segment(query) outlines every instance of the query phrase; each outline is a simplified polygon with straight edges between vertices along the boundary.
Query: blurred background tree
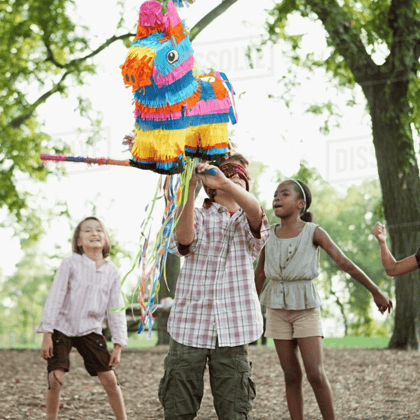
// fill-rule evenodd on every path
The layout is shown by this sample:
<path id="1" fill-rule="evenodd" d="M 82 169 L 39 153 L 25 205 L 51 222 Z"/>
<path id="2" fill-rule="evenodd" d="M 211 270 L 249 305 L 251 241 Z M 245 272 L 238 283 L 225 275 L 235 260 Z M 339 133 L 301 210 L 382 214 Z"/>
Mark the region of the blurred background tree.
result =
<path id="1" fill-rule="evenodd" d="M 294 71 L 293 67 L 307 69 L 311 74 L 322 68 L 329 77 L 331 86 L 340 91 L 351 89 L 356 93 L 361 93 L 371 120 L 373 142 L 375 149 L 380 183 L 383 199 L 383 206 L 393 253 L 398 260 L 414 253 L 420 242 L 420 179 L 414 137 L 420 133 L 420 80 L 419 76 L 420 64 L 420 10 L 418 0 L 339 1 L 331 0 L 283 0 L 276 3 L 268 13 L 267 28 L 267 42 L 288 42 L 291 48 L 291 75 Z M 419 314 L 420 280 L 418 271 L 397 278 L 395 283 L 396 291 L 395 326 L 389 348 L 420 349 L 420 318 Z M 303 35 L 292 33 L 287 20 L 297 15 L 324 29 L 327 48 L 320 54 L 316 51 L 303 55 L 301 49 Z M 320 129 L 328 134 L 330 122 L 339 121 L 338 110 L 333 101 L 320 102 L 309 107 L 306 111 L 325 116 L 325 123 Z M 292 78 L 294 84 L 300 83 Z"/>

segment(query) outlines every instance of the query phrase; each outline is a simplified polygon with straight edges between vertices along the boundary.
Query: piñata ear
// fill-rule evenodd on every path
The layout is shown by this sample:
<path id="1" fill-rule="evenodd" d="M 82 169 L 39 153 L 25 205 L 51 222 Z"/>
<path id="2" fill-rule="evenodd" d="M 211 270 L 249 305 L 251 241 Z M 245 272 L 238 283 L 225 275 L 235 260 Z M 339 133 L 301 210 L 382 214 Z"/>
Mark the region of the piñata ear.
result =
<path id="1" fill-rule="evenodd" d="M 156 0 L 148 0 L 141 5 L 140 9 L 138 25 L 137 30 L 137 34 L 135 40 L 149 36 L 150 34 L 158 31 L 163 33 L 165 30 L 165 24 L 164 17 L 162 11 L 161 3 Z"/>
<path id="2" fill-rule="evenodd" d="M 167 2 L 167 11 L 164 17 L 165 33 L 166 37 L 158 42 L 163 42 L 167 39 L 171 39 L 174 44 L 179 44 L 187 35 L 182 22 L 172 1 Z"/>
<path id="3" fill-rule="evenodd" d="M 165 26 L 166 29 L 170 28 L 171 25 L 174 29 L 178 23 L 179 24 L 181 20 L 174 5 L 172 1 L 167 2 L 167 11 L 164 18 Z"/>

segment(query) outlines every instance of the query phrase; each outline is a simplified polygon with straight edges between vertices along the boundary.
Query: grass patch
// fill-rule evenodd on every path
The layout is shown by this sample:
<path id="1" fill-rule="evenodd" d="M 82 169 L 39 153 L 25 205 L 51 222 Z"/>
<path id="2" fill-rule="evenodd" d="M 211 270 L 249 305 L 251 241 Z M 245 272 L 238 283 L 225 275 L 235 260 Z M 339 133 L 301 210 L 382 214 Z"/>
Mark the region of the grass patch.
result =
<path id="1" fill-rule="evenodd" d="M 157 342 L 157 333 L 154 331 L 152 331 L 152 336 L 149 340 L 147 331 L 141 334 L 133 333 L 128 335 L 128 340 L 126 348 L 142 348 L 155 347 Z M 108 349 L 113 349 L 113 343 L 107 342 Z"/>
<path id="2" fill-rule="evenodd" d="M 323 339 L 323 346 L 333 348 L 386 348 L 391 338 L 375 337 L 356 337 L 348 336 L 341 338 L 327 338 Z"/>
<path id="3" fill-rule="evenodd" d="M 374 348 L 378 349 L 387 348 L 390 338 L 372 337 L 357 337 L 347 336 L 349 337 L 337 338 L 323 338 L 323 346 L 330 348 Z M 154 347 L 157 342 L 157 333 L 153 331 L 152 334 L 152 338 L 148 339 L 147 332 L 140 334 L 129 334 L 127 348 L 143 348 Z M 17 342 L 11 344 L 0 345 L 0 349 L 16 349 L 20 350 L 29 349 L 41 349 L 42 337 L 40 334 L 36 339 L 34 343 L 29 343 L 21 344 Z M 268 337 L 266 347 L 274 348 L 274 340 Z M 108 342 L 108 348 L 113 349 L 113 343 Z M 261 345 L 261 337 L 257 342 Z"/>
<path id="4" fill-rule="evenodd" d="M 348 337 L 336 338 L 324 338 L 322 341 L 323 347 L 334 348 L 377 348 L 375 349 L 387 348 L 390 338 L 372 337 L 360 337 L 346 336 Z M 267 338 L 267 347 L 274 348 L 274 342 L 272 338 Z M 258 341 L 259 345 L 261 342 L 261 338 Z"/>

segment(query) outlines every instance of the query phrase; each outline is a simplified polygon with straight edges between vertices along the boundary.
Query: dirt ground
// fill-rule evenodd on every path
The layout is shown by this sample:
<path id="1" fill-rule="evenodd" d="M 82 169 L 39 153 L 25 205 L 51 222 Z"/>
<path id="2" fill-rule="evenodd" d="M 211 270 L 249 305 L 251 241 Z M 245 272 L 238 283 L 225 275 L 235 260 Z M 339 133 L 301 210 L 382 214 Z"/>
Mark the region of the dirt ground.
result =
<path id="1" fill-rule="evenodd" d="M 337 420 L 352 419 L 381 420 L 420 419 L 420 353 L 399 351 L 325 348 L 324 353 L 326 371 L 332 387 Z M 46 364 L 37 350 L 0 350 L 0 419 L 45 419 Z M 163 360 L 167 351 L 167 346 L 146 349 L 127 349 L 123 352 L 121 364 L 116 369 L 121 382 L 129 419 L 146 420 L 163 418 L 163 412 L 157 397 L 158 384 L 163 372 Z M 105 420 L 114 418 L 108 404 L 105 393 L 97 378 L 91 378 L 84 369 L 82 359 L 74 349 L 71 355 L 71 368 L 63 387 L 59 419 L 71 420 Z M 251 346 L 249 351 L 253 366 L 253 378 L 257 386 L 257 396 L 250 420 L 272 420 L 289 419 L 285 398 L 283 376 L 274 349 L 261 346 Z M 304 383 L 305 419 L 321 419 L 312 390 L 306 379 Z M 217 419 L 212 403 L 209 382 L 207 377 L 204 398 L 196 420 L 210 420 Z"/>

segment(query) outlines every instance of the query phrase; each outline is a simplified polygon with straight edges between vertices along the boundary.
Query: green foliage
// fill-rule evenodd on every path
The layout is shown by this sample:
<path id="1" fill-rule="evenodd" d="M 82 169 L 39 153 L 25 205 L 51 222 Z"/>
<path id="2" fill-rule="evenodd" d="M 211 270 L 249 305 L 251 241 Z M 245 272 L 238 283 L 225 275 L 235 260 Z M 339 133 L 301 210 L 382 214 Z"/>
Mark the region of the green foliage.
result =
<path id="1" fill-rule="evenodd" d="M 33 0 L 27 1 L 1 2 L 0 7 L 0 16 L 2 23 L 0 27 L 0 37 L 2 41 L 0 48 L 0 71 L 3 76 L 0 81 L 1 106 L 0 111 L 0 133 L 2 140 L 2 149 L 0 155 L 0 206 L 20 216 L 21 209 L 26 207 L 26 194 L 16 188 L 16 177 L 25 174 L 37 180 L 45 180 L 47 173 L 39 159 L 40 152 L 61 153 L 66 149 L 63 145 L 52 144 L 51 139 L 42 129 L 42 124 L 37 120 L 35 111 L 37 106 L 55 92 L 65 93 L 67 88 L 63 80 L 72 72 L 77 80 L 81 84 L 81 75 L 86 72 L 91 73 L 95 70 L 91 64 L 75 63 L 68 65 L 69 59 L 76 53 L 86 50 L 88 43 L 84 37 L 77 36 L 76 32 L 82 32 L 83 28 L 76 29 L 76 25 L 67 16 L 68 9 L 73 3 L 68 0 L 49 0 L 41 2 Z M 40 99 L 34 100 L 37 91 Z M 46 97 L 42 98 L 42 91 Z"/>
<path id="2" fill-rule="evenodd" d="M 420 114 L 418 104 L 420 103 L 419 54 L 420 37 L 417 29 L 420 24 L 419 1 L 408 4 L 402 1 L 377 0 L 373 2 L 368 0 L 357 1 L 349 0 L 327 2 L 319 0 L 284 0 L 277 3 L 268 13 L 269 17 L 266 24 L 268 40 L 275 43 L 284 42 L 291 48 L 290 64 L 313 73 L 318 68 L 324 69 L 331 77 L 330 83 L 338 89 L 353 89 L 357 83 L 361 86 L 368 100 L 373 100 L 369 95 L 371 88 L 382 84 L 388 104 L 381 107 L 383 122 L 390 125 L 401 124 L 400 132 L 396 137 L 400 145 L 399 164 L 402 170 L 415 164 L 413 149 L 411 127 L 420 133 Z M 289 17 L 299 15 L 314 22 L 320 22 L 326 32 L 327 57 L 321 56 L 314 52 L 304 55 L 301 50 L 303 35 L 290 34 L 292 29 L 288 25 Z M 328 135 L 329 129 L 329 121 L 333 116 L 336 120 L 341 116 L 332 109 L 328 110 L 327 104 L 321 105 L 315 104 L 307 110 L 319 115 L 327 111 L 326 120 L 320 131 Z M 407 84 L 408 92 L 404 91 Z M 349 106 L 355 103 L 351 100 Z"/>
<path id="3" fill-rule="evenodd" d="M 12 276 L 2 281 L 2 285 L 0 293 L 0 334 L 2 346 L 9 347 L 13 347 L 19 345 L 27 345 L 35 340 L 36 329 L 41 319 L 44 304 L 53 280 L 53 272 L 50 267 L 51 261 L 47 258 L 46 254 L 39 250 L 38 244 L 34 244 L 26 249 L 25 253 L 21 261 L 17 264 L 16 271 Z"/>
<path id="4" fill-rule="evenodd" d="M 249 172 L 251 176 L 250 189 L 251 194 L 252 194 L 257 197 L 260 194 L 259 185 L 260 184 L 259 180 L 261 176 L 267 168 L 267 167 L 268 166 L 261 162 L 254 161 L 250 161 L 248 168 Z"/>
<path id="5" fill-rule="evenodd" d="M 343 116 L 339 111 L 337 107 L 331 100 L 325 103 L 314 104 L 308 107 L 305 112 L 310 113 L 317 115 L 325 115 L 324 125 L 320 127 L 320 132 L 326 135 L 330 133 L 331 120 L 333 120 L 333 127 L 335 128 L 339 127 L 339 120 L 337 120 Z"/>
<path id="6" fill-rule="evenodd" d="M 54 140 L 46 133 L 37 113 L 37 108 L 48 100 L 52 95 L 59 94 L 64 97 L 69 95 L 72 87 L 84 85 L 87 75 L 93 75 L 96 70 L 93 57 L 116 40 L 130 38 L 133 34 L 126 34 L 109 38 L 95 50 L 91 51 L 87 28 L 81 25 L 74 18 L 76 3 L 72 0 L 62 0 L 28 1 L 17 0 L 9 2 L 0 2 L 0 37 L 3 41 L 0 45 L 0 72 L 3 76 L 0 80 L 0 134 L 2 147 L 0 153 L 0 208 L 9 212 L 11 223 L 25 224 L 28 220 L 28 213 L 36 219 L 35 209 L 27 203 L 32 194 L 17 187 L 17 178 L 29 177 L 37 181 L 45 181 L 49 171 L 42 166 L 39 156 L 42 153 L 59 154 L 71 152 L 63 142 Z M 90 140 L 98 133 L 100 118 L 92 118 L 91 101 L 82 97 L 78 98 L 80 116 L 88 118 L 93 133 Z M 36 236 L 43 231 L 38 225 L 38 232 L 32 232 Z M 117 29 L 123 26 L 123 20 L 119 21 Z"/>

